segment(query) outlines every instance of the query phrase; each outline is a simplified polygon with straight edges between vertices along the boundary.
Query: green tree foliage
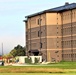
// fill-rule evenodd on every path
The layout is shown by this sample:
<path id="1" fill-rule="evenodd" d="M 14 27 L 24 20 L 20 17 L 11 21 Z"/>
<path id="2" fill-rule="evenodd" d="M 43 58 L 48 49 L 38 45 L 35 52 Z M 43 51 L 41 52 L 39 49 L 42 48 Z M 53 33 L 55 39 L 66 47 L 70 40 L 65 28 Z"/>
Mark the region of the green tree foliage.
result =
<path id="1" fill-rule="evenodd" d="M 17 55 L 17 51 L 18 50 L 14 49 L 9 53 L 14 57 Z"/>
<path id="2" fill-rule="evenodd" d="M 10 54 L 7 54 L 3 55 L 3 58 L 8 58 L 6 59 L 11 58 L 13 57 L 13 55 L 9 53 Z"/>
<path id="3" fill-rule="evenodd" d="M 20 46 L 22 45 L 16 45 L 18 46 L 14 47 L 13 51 L 12 49 L 10 53 L 13 57 L 18 56 L 25 56 L 26 55 L 25 50 L 26 50 L 25 47 Z"/>

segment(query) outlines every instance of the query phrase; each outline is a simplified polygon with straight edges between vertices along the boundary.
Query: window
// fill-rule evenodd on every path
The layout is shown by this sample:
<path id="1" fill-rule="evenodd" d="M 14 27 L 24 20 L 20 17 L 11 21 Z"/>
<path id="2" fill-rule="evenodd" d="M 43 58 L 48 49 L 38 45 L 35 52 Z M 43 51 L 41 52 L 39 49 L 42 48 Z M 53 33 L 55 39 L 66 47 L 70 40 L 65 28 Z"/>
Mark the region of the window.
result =
<path id="1" fill-rule="evenodd" d="M 40 43 L 40 48 L 42 48 L 42 43 Z"/>
<path id="2" fill-rule="evenodd" d="M 65 27 L 65 34 L 67 30 Z"/>
<path id="3" fill-rule="evenodd" d="M 66 46 L 66 41 L 64 42 L 65 44 Z"/>
<path id="4" fill-rule="evenodd" d="M 68 14 L 68 20 L 69 18 L 69 12 Z"/>
<path id="5" fill-rule="evenodd" d="M 58 27 L 57 28 L 58 30 Z"/>
<path id="6" fill-rule="evenodd" d="M 56 56 L 59 57 L 59 55 Z"/>
<path id="7" fill-rule="evenodd" d="M 38 37 L 40 37 L 42 33 L 43 32 L 39 30 L 38 33 Z"/>
<path id="8" fill-rule="evenodd" d="M 73 55 L 71 53 L 71 57 L 73 57 Z"/>
<path id="9" fill-rule="evenodd" d="M 38 21 L 38 25 L 40 25 L 42 20 L 42 19 L 39 18 Z"/>
<path id="10" fill-rule="evenodd" d="M 40 37 L 40 31 L 38 31 L 38 37 Z"/>
<path id="11" fill-rule="evenodd" d="M 56 42 L 59 43 L 59 41 Z"/>
<path id="12" fill-rule="evenodd" d="M 70 58 L 70 53 L 69 56 Z"/>
<path id="13" fill-rule="evenodd" d="M 68 41 L 66 41 L 66 45 L 68 45 Z"/>
<path id="14" fill-rule="evenodd" d="M 61 33 L 63 33 L 63 30 L 61 28 Z"/>
<path id="15" fill-rule="evenodd" d="M 68 55 L 67 53 L 67 57 L 68 59 Z"/>
<path id="16" fill-rule="evenodd" d="M 59 48 L 59 46 L 56 47 Z"/>
<path id="17" fill-rule="evenodd" d="M 74 54 L 71 55 L 74 57 Z"/>
<path id="18" fill-rule="evenodd" d="M 40 19 L 38 19 L 38 25 L 40 25 Z"/>
<path id="19" fill-rule="evenodd" d="M 60 51 L 55 51 L 55 53 L 58 53 Z"/>
<path id="20" fill-rule="evenodd" d="M 62 59 L 64 56 L 64 54 L 62 54 Z"/>
<path id="21" fill-rule="evenodd" d="M 75 43 L 76 45 L 76 41 L 75 39 Z"/>
<path id="22" fill-rule="evenodd" d="M 73 12 L 73 18 L 75 18 L 75 12 Z"/>
<path id="23" fill-rule="evenodd" d="M 76 58 L 76 53 L 75 56 Z"/>
<path id="24" fill-rule="evenodd" d="M 72 40 L 72 44 L 76 43 L 74 42 L 76 41 Z"/>
<path id="25" fill-rule="evenodd" d="M 58 35 L 58 32 L 57 33 Z"/>

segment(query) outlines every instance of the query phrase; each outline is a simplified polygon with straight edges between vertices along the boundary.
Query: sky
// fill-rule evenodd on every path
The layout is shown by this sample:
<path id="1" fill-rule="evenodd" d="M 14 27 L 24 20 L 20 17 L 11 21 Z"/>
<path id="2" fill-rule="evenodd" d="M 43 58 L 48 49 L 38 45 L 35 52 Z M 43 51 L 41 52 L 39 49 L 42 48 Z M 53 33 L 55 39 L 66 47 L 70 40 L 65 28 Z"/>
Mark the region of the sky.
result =
<path id="1" fill-rule="evenodd" d="M 76 3 L 76 0 L 0 0 L 0 55 L 2 52 L 2 42 L 3 44 L 3 50 L 4 54 L 9 53 L 13 48 L 19 44 L 22 46 L 26 46 L 25 41 L 26 43 L 25 36 L 25 25 L 23 21 L 24 19 L 25 21 L 25 16 L 35 13 L 48 9 L 64 5 L 66 1 L 67 2 L 72 3 Z"/>

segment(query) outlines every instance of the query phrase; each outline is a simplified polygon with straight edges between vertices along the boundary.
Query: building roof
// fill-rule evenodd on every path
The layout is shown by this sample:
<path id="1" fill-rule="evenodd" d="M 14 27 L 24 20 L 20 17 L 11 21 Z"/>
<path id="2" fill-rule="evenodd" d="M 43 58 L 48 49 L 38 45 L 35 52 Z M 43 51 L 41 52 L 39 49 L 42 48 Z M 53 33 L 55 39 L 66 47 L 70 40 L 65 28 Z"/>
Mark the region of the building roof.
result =
<path id="1" fill-rule="evenodd" d="M 54 8 L 42 11 L 31 15 L 26 16 L 26 18 L 32 17 L 38 15 L 48 12 L 60 12 L 64 11 L 71 10 L 76 8 L 76 3 L 73 3 L 69 4 L 65 4 L 65 5 Z"/>
<path id="2" fill-rule="evenodd" d="M 57 12 L 61 11 L 70 10 L 76 8 L 76 3 L 71 3 L 73 4 L 69 4 L 62 6 L 51 9 L 48 11 L 57 11 Z"/>

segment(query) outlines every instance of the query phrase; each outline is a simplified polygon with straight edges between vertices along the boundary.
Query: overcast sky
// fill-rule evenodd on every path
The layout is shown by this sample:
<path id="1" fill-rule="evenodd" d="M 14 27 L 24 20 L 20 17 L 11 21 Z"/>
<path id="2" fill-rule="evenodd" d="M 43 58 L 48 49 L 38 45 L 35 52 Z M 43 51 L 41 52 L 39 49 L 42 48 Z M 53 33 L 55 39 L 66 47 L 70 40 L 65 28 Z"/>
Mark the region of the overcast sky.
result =
<path id="1" fill-rule="evenodd" d="M 60 6 L 65 4 L 65 2 L 73 3 L 76 2 L 76 0 L 0 0 L 0 54 L 2 49 L 1 45 L 3 42 L 4 47 L 3 45 L 4 49 L 4 53 L 7 53 L 11 51 L 15 46 L 19 44 L 23 46 L 25 46 L 25 26 L 23 22 L 23 21 L 27 15 L 31 14 L 44 10 L 51 8 Z"/>

